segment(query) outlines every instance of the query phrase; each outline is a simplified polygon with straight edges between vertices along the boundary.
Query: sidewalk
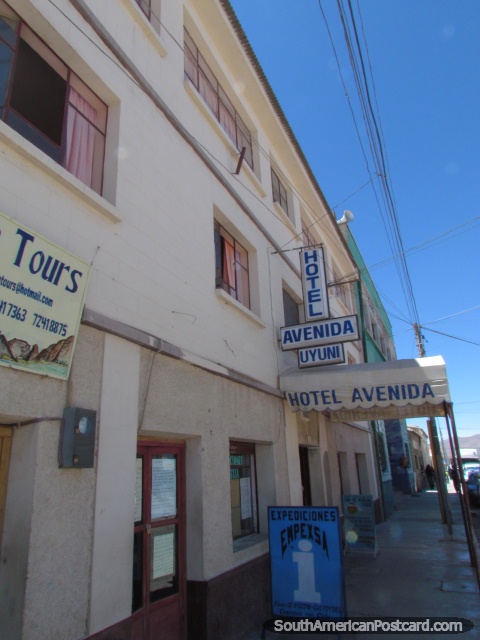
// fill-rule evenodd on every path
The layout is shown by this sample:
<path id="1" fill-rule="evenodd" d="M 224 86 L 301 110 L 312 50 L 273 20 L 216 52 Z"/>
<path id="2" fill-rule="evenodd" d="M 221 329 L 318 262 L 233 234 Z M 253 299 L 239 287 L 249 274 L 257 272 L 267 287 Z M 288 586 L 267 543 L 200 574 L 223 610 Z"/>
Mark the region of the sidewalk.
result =
<path id="1" fill-rule="evenodd" d="M 474 570 L 470 563 L 459 497 L 454 493 L 449 493 L 453 522 L 452 537 L 441 520 L 437 491 L 428 491 L 413 496 L 400 494 L 396 499 L 396 510 L 390 518 L 376 527 L 378 550 L 376 557 L 349 554 L 344 557 L 344 568 L 348 617 L 376 618 L 393 617 L 447 617 L 464 618 L 473 622 L 475 626 L 471 632 L 460 634 L 424 634 L 412 633 L 368 634 L 364 633 L 331 635 L 323 634 L 277 634 L 267 631 L 265 639 L 335 638 L 363 640 L 399 637 L 410 640 L 433 638 L 480 639 L 480 595 Z"/>

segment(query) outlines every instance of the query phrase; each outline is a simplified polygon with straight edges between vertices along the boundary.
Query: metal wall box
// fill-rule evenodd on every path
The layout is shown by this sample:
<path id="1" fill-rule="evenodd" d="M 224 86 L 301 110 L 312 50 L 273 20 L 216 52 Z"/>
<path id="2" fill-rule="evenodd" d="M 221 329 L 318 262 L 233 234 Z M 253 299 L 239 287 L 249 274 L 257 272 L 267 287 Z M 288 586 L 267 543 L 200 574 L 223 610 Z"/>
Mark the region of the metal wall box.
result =
<path id="1" fill-rule="evenodd" d="M 96 411 L 83 409 L 82 408 L 64 408 L 59 445 L 59 466 L 65 468 L 93 468 L 94 464 L 95 439 L 96 425 Z"/>

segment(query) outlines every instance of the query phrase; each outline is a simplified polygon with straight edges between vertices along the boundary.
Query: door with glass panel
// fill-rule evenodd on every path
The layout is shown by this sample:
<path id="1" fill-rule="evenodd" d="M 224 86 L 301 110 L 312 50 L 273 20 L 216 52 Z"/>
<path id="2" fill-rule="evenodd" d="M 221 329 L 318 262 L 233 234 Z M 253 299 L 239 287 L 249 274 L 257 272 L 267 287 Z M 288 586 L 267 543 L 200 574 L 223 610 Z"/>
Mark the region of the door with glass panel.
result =
<path id="1" fill-rule="evenodd" d="M 159 444 L 155 442 L 139 441 L 137 449 L 136 470 L 137 475 L 134 536 L 132 609 L 133 615 L 133 638 L 140 640 L 182 640 L 185 636 L 185 493 L 185 480 L 184 449 L 182 445 Z"/>

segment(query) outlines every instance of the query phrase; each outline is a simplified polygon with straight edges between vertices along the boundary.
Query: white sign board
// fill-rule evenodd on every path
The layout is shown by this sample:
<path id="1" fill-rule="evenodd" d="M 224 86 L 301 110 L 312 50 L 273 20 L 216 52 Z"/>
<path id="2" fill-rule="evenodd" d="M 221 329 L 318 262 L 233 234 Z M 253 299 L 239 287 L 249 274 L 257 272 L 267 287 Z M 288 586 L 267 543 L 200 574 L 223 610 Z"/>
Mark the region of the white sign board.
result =
<path id="1" fill-rule="evenodd" d="M 90 266 L 63 249 L 0 213 L 0 364 L 22 370 L 64 379 L 68 378 L 84 301 Z"/>
<path id="2" fill-rule="evenodd" d="M 360 338 L 359 333 L 357 315 L 348 316 L 309 323 L 280 328 L 282 350 L 290 350 L 358 340 Z"/>
<path id="3" fill-rule="evenodd" d="M 345 363 L 345 353 L 343 344 L 335 344 L 330 345 L 303 349 L 298 349 L 298 364 L 299 368 L 303 368 Z"/>
<path id="4" fill-rule="evenodd" d="M 306 249 L 301 252 L 301 268 L 303 291 L 305 315 L 305 321 L 311 321 L 325 319 L 330 317 L 328 299 L 324 259 L 323 249 L 320 247 L 310 249 Z"/>

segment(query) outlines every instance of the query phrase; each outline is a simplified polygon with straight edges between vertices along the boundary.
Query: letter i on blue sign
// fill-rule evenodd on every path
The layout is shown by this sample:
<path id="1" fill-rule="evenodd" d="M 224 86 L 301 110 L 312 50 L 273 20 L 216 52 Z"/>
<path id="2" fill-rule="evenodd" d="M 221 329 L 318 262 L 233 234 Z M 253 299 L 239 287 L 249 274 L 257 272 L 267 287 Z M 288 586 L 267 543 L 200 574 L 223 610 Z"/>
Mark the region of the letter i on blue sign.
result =
<path id="1" fill-rule="evenodd" d="M 298 571 L 298 589 L 294 590 L 294 600 L 297 602 L 302 602 L 321 603 L 321 593 L 315 590 L 315 576 L 314 555 L 312 552 L 312 544 L 307 540 L 301 539 L 298 544 L 300 551 L 292 554 L 293 562 L 297 563 Z"/>

